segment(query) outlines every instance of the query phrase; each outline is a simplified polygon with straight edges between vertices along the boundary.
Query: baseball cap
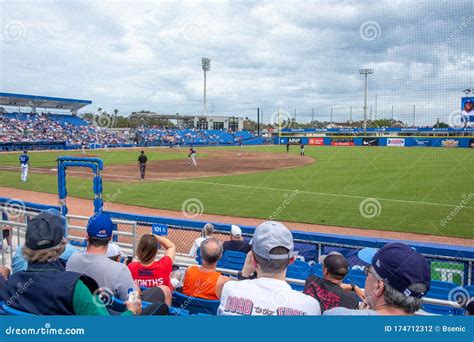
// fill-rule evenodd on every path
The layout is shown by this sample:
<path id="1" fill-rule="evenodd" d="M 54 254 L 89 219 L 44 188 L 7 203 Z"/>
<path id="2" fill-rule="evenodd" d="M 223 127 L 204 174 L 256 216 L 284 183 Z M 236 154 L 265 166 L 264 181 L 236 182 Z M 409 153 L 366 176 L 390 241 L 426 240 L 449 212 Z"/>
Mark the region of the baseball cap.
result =
<path id="1" fill-rule="evenodd" d="M 111 257 L 122 256 L 122 251 L 119 245 L 118 245 L 114 243 L 109 243 L 108 246 L 106 254 L 107 257 Z"/>
<path id="2" fill-rule="evenodd" d="M 49 212 L 43 211 L 35 217 L 29 220 L 27 224 L 27 228 L 25 238 L 25 245 L 32 250 L 40 250 L 55 247 L 64 239 L 64 227 L 62 223 L 61 217 Z"/>
<path id="3" fill-rule="evenodd" d="M 237 237 L 241 237 L 242 233 L 242 231 L 240 227 L 236 225 L 231 225 L 231 235 Z"/>
<path id="4" fill-rule="evenodd" d="M 333 251 L 326 255 L 321 255 L 318 260 L 327 270 L 330 274 L 339 276 L 344 277 L 346 276 L 349 270 L 349 265 L 345 257 L 339 252 Z"/>
<path id="5" fill-rule="evenodd" d="M 253 252 L 257 255 L 268 260 L 273 259 L 275 260 L 280 259 L 280 260 L 290 258 L 293 256 L 294 244 L 292 235 L 286 226 L 279 222 L 273 221 L 266 221 L 257 226 L 250 242 Z M 271 250 L 277 247 L 283 247 L 289 250 L 289 254 L 275 255 L 270 253 Z"/>
<path id="6" fill-rule="evenodd" d="M 429 288 L 431 277 L 429 262 L 419 253 L 408 245 L 401 243 L 390 243 L 385 245 L 377 251 L 373 248 L 361 250 L 358 254 L 359 258 L 366 263 L 371 264 L 377 274 L 389 285 L 405 295 L 418 298 L 423 297 Z M 427 286 L 426 292 L 416 292 L 409 289 L 410 286 L 416 283 L 421 283 Z"/>
<path id="7" fill-rule="evenodd" d="M 87 227 L 87 233 L 90 237 L 106 239 L 104 238 L 111 238 L 114 226 L 111 219 L 108 215 L 104 214 L 99 214 L 91 217 L 88 222 Z"/>

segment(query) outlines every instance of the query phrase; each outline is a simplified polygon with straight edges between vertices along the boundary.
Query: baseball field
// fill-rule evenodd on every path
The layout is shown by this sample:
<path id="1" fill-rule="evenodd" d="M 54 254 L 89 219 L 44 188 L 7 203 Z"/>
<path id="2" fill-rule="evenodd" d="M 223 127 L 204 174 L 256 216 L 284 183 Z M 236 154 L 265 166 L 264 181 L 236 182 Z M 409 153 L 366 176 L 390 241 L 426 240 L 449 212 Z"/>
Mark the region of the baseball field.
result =
<path id="1" fill-rule="evenodd" d="M 292 146 L 288 154 L 284 146 L 246 146 L 241 150 L 237 147 L 198 147 L 197 166 L 190 166 L 187 157 L 187 149 L 147 148 L 145 152 L 148 158 L 147 179 L 140 182 L 137 161 L 139 149 L 90 150 L 87 155 L 101 157 L 104 162 L 104 199 L 117 203 L 143 207 L 182 211 L 190 218 L 197 218 L 203 214 L 215 214 L 245 218 L 257 218 L 340 227 L 349 227 L 472 239 L 474 234 L 474 156 L 471 149 L 375 147 L 306 147 L 305 156 L 300 158 L 298 146 Z M 64 155 L 80 155 L 80 152 L 30 152 L 31 170 L 26 184 L 20 181 L 18 153 L 0 153 L 0 187 L 57 194 L 56 157 Z M 92 180 L 88 170 L 74 169 L 69 171 L 67 180 L 68 196 L 88 199 L 92 197 Z M 7 192 L 0 196 L 9 197 Z"/>

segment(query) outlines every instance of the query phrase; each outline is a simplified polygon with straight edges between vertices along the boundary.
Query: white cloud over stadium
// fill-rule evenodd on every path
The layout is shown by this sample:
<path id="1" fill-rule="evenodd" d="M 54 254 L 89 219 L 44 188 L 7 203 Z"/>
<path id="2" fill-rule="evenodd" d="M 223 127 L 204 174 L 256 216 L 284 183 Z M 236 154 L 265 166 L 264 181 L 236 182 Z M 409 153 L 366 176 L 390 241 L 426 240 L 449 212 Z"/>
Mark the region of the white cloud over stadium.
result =
<path id="1" fill-rule="evenodd" d="M 217 114 L 255 116 L 257 106 L 262 108 L 267 119 L 279 107 L 292 113 L 296 110 L 300 121 L 309 121 L 313 107 L 318 120 L 328 120 L 332 106 L 335 121 L 346 119 L 349 106 L 354 106 L 354 120 L 360 119 L 363 103 L 363 79 L 358 72 L 360 68 L 369 67 L 375 70 L 369 81 L 369 104 L 374 107 L 377 94 L 379 117 L 388 116 L 393 104 L 397 115 L 406 121 L 410 121 L 413 104 L 417 108 L 419 124 L 431 124 L 438 118 L 446 121 L 449 114 L 458 108 L 462 89 L 473 87 L 474 73 L 474 6 L 472 1 L 407 2 L 403 1 L 383 1 L 370 3 L 346 4 L 334 1 L 264 2 L 199 1 L 173 2 L 103 2 L 89 3 L 46 1 L 25 3 L 5 1 L 1 3 L 0 90 L 8 92 L 91 99 L 94 107 L 101 107 L 111 112 L 117 107 L 123 115 L 142 108 L 162 113 L 196 113 L 202 109 L 202 73 L 199 60 L 203 56 L 213 59 L 208 79 L 209 111 Z"/>

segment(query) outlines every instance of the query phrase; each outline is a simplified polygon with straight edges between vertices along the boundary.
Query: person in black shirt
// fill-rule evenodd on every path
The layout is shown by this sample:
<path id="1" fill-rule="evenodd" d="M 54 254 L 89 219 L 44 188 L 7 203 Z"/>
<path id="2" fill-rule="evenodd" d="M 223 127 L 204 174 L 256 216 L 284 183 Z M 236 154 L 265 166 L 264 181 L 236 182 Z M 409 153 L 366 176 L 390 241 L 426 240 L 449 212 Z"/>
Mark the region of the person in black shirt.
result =
<path id="1" fill-rule="evenodd" d="M 321 312 L 337 307 L 343 307 L 351 309 L 358 309 L 359 303 L 359 299 L 355 294 L 347 291 L 354 291 L 361 294 L 363 291 L 356 286 L 351 284 L 341 284 L 347 274 L 350 266 L 344 256 L 336 252 L 331 252 L 330 254 L 320 257 L 320 261 L 323 265 L 323 279 L 315 275 L 310 275 L 306 281 L 303 293 L 311 296 L 320 302 Z"/>
<path id="2" fill-rule="evenodd" d="M 241 252 L 247 254 L 251 249 L 251 248 L 248 241 L 244 241 L 242 237 L 242 232 L 240 227 L 236 225 L 232 225 L 231 228 L 231 232 L 230 239 L 229 241 L 225 241 L 223 245 L 224 251 L 234 251 Z"/>
<path id="3" fill-rule="evenodd" d="M 288 154 L 290 146 L 289 140 L 286 145 L 286 151 Z"/>
<path id="4" fill-rule="evenodd" d="M 142 181 L 143 180 L 145 179 L 145 172 L 147 160 L 147 158 L 144 153 L 144 151 L 141 151 L 140 155 L 138 158 L 138 163 L 140 171 Z"/>

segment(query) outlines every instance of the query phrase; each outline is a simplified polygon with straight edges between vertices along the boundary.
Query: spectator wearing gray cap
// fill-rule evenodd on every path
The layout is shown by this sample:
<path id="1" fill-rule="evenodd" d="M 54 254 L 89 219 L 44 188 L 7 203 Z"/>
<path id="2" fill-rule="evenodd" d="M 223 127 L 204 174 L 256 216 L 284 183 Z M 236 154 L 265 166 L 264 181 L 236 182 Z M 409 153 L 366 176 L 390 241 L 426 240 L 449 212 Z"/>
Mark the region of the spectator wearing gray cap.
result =
<path id="1" fill-rule="evenodd" d="M 305 282 L 305 287 L 303 293 L 311 296 L 317 300 L 320 304 L 322 312 L 335 307 L 345 307 L 351 309 L 357 309 L 359 304 L 359 300 L 355 294 L 345 291 L 345 289 L 353 291 L 361 291 L 356 285 L 342 284 L 342 282 L 348 273 L 349 269 L 349 265 L 345 257 L 341 254 L 337 252 L 332 252 L 327 255 L 323 255 L 319 258 L 319 262 L 323 265 L 323 279 L 315 275 L 310 275 Z"/>
<path id="2" fill-rule="evenodd" d="M 223 245 L 224 249 L 224 253 L 226 251 L 234 251 L 241 252 L 247 254 L 251 249 L 249 242 L 244 240 L 242 236 L 242 231 L 240 227 L 236 225 L 231 225 L 230 239 L 229 241 L 225 241 Z"/>
<path id="3" fill-rule="evenodd" d="M 422 255 L 408 245 L 401 243 L 388 243 L 379 250 L 371 248 L 366 248 L 358 252 L 359 258 L 370 265 L 365 268 L 366 277 L 365 286 L 365 300 L 369 310 L 353 310 L 345 308 L 335 308 L 324 312 L 324 315 L 412 315 L 417 311 L 421 309 L 422 303 L 422 297 L 429 291 L 431 276 L 429 263 Z"/>
<path id="4" fill-rule="evenodd" d="M 196 257 L 197 256 L 197 252 L 200 247 L 201 243 L 206 239 L 210 237 L 211 237 L 214 232 L 214 225 L 210 223 L 206 223 L 203 228 L 201 232 L 201 236 L 195 240 L 191 248 L 189 253 L 192 257 Z"/>
<path id="5" fill-rule="evenodd" d="M 267 221 L 256 227 L 251 243 L 252 251 L 248 253 L 243 269 L 239 274 L 240 281 L 229 281 L 223 286 L 220 304 L 217 315 L 251 315 L 274 316 L 321 315 L 320 306 L 317 300 L 300 292 L 293 290 L 286 281 L 286 271 L 288 267 L 295 259 L 293 255 L 294 247 L 292 234 L 283 224 L 273 221 Z M 255 279 L 249 279 L 255 271 L 257 275 Z"/>

